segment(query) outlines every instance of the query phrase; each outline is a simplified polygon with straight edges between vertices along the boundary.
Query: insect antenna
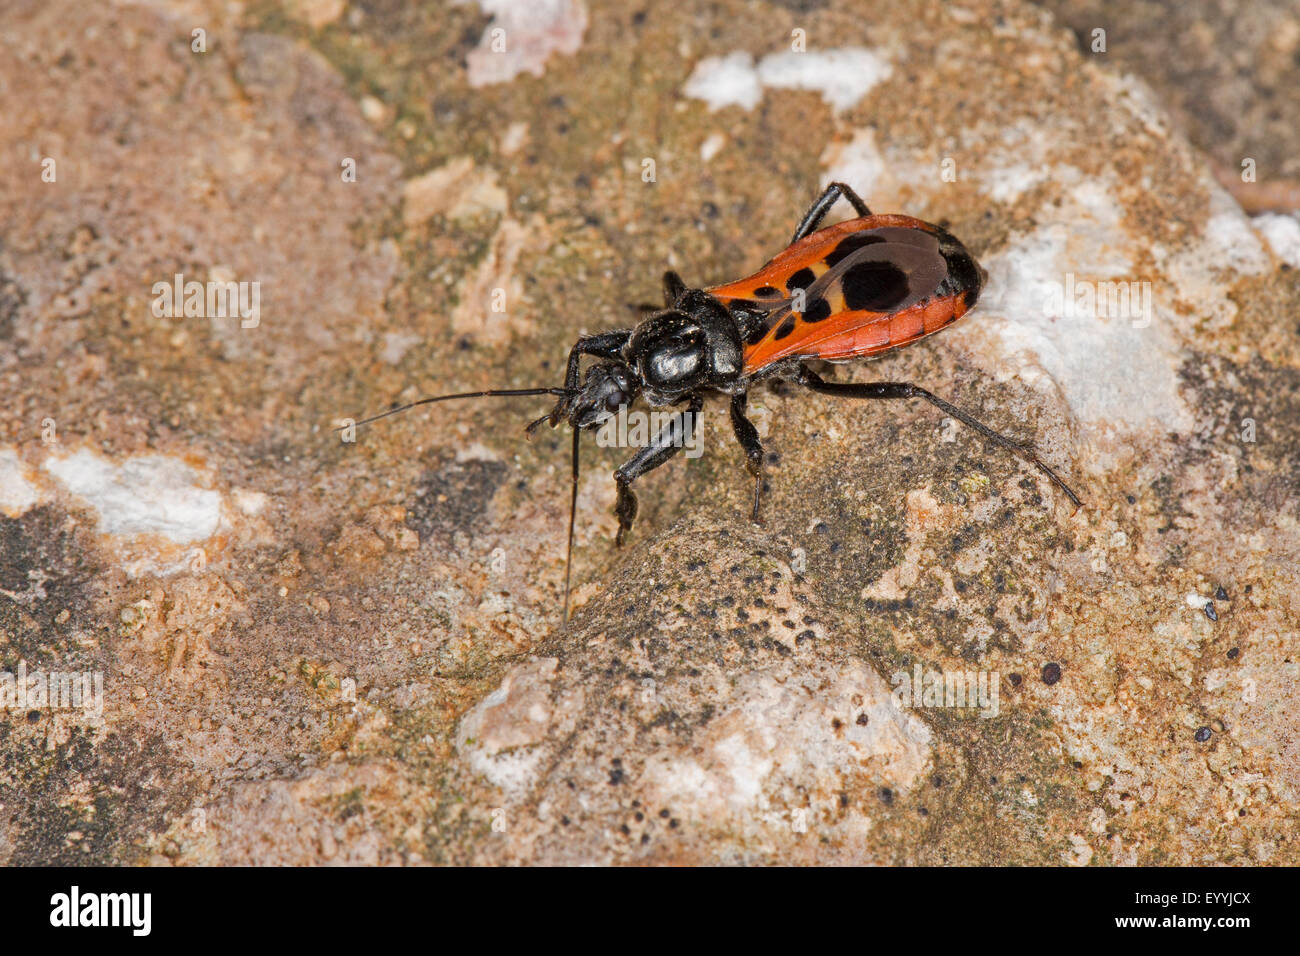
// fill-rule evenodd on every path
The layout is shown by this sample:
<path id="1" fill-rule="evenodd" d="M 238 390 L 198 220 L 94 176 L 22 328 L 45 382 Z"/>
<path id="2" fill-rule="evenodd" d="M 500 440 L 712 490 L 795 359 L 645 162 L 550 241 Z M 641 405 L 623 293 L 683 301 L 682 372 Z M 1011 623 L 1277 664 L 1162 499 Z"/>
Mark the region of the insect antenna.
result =
<path id="1" fill-rule="evenodd" d="M 422 405 L 450 400 L 489 397 L 554 395 L 561 396 L 568 394 L 564 388 L 549 387 L 551 388 L 494 389 L 473 392 L 459 393 L 425 398 L 383 412 L 353 423 L 353 427 L 359 427 Z M 349 426 L 345 425 L 333 429 L 339 432 Z"/>

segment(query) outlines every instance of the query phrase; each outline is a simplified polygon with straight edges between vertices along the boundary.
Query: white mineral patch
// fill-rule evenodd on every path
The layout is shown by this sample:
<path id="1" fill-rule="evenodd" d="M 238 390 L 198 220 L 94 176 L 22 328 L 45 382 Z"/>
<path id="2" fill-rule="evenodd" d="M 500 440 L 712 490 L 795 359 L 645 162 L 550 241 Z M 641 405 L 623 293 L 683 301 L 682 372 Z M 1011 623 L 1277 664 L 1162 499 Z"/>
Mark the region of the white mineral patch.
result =
<path id="1" fill-rule="evenodd" d="M 726 145 L 726 138 L 723 134 L 715 132 L 705 139 L 700 148 L 700 154 L 702 161 L 707 162 L 711 161 L 721 150 Z"/>
<path id="2" fill-rule="evenodd" d="M 1064 394 L 1072 415 L 1081 423 L 1097 427 L 1144 427 L 1153 421 L 1172 431 L 1191 428 L 1191 416 L 1179 392 L 1178 370 L 1185 355 L 1166 302 L 1171 290 L 1134 273 L 1127 253 L 1120 209 L 1105 184 L 1080 179 L 1060 204 L 1041 209 L 1038 228 L 982 262 L 990 274 L 980 304 L 980 328 L 994 328 L 1010 368 L 1030 382 L 1044 371 Z M 954 328 L 954 337 L 980 332 L 969 325 Z"/>
<path id="3" fill-rule="evenodd" d="M 1045 165 L 1013 164 L 983 171 L 978 174 L 983 182 L 983 192 L 996 202 L 1013 203 L 1021 195 L 1048 179 L 1051 174 L 1050 168 Z"/>
<path id="4" fill-rule="evenodd" d="M 528 139 L 529 128 L 527 123 L 519 121 L 510 124 L 502 135 L 500 143 L 500 150 L 505 155 L 512 155 L 518 151 Z"/>
<path id="5" fill-rule="evenodd" d="M 683 89 L 687 96 L 705 101 L 713 111 L 735 104 L 751 111 L 762 99 L 762 87 L 755 69 L 752 54 L 738 50 L 724 57 L 710 57 L 699 61 Z"/>
<path id="6" fill-rule="evenodd" d="M 477 87 L 509 81 L 526 72 L 541 77 L 546 62 L 553 53 L 572 55 L 580 48 L 588 20 L 587 10 L 582 0 L 476 0 L 480 9 L 494 18 L 486 27 L 478 45 L 467 57 L 468 78 L 471 86 Z"/>
<path id="7" fill-rule="evenodd" d="M 456 220 L 486 214 L 504 214 L 508 206 L 507 194 L 498 181 L 494 170 L 477 167 L 471 157 L 458 157 L 445 164 L 406 182 L 403 189 L 403 220 L 409 226 L 419 225 L 437 214 Z"/>
<path id="8" fill-rule="evenodd" d="M 256 516 L 264 510 L 269 501 L 268 497 L 264 493 L 242 489 L 237 489 L 232 493 L 237 508 L 244 514 L 250 516 Z"/>
<path id="9" fill-rule="evenodd" d="M 1205 170 L 1199 184 L 1209 195 L 1209 220 L 1199 232 L 1200 241 L 1172 251 L 1155 242 L 1148 249 L 1156 267 L 1164 276 L 1171 296 L 1184 303 L 1194 303 L 1195 316 L 1180 319 L 1184 336 L 1193 341 L 1197 336 L 1229 328 L 1237 320 L 1238 308 L 1230 291 L 1242 275 L 1260 275 L 1274 268 L 1261 238 L 1234 199 Z"/>
<path id="10" fill-rule="evenodd" d="M 0 449 L 0 511 L 12 518 L 19 517 L 42 500 L 42 496 L 38 488 L 27 479 L 25 466 L 13 448 Z"/>
<path id="11" fill-rule="evenodd" d="M 177 459 L 157 455 L 134 458 L 118 465 L 84 449 L 67 456 L 46 460 L 45 469 L 71 493 L 85 500 L 98 513 L 101 531 L 116 535 L 159 534 L 179 544 L 205 540 L 215 533 L 221 521 L 221 495 L 215 491 L 198 487 L 195 472 Z"/>
<path id="12" fill-rule="evenodd" d="M 1205 231 L 1205 241 L 1212 259 L 1245 275 L 1261 275 L 1272 268 L 1260 237 L 1253 228 L 1251 222 L 1231 195 L 1216 184 L 1210 195 L 1210 219 Z"/>
<path id="13" fill-rule="evenodd" d="M 291 0 L 287 5 L 292 15 L 305 22 L 314 29 L 320 29 L 338 19 L 342 14 L 346 6 L 345 0 Z"/>
<path id="14" fill-rule="evenodd" d="M 660 752 L 648 759 L 644 778 L 655 800 L 701 816 L 714 817 L 724 813 L 753 814 L 785 800 L 799 786 L 800 799 L 829 803 L 849 780 L 863 780 L 907 791 L 929 765 L 931 733 L 927 725 L 914 714 L 895 705 L 890 688 L 874 670 L 856 661 L 841 666 L 815 665 L 793 674 L 771 669 L 746 674 L 737 681 L 726 708 L 699 732 L 689 748 Z"/>
<path id="15" fill-rule="evenodd" d="M 1300 220 L 1294 215 L 1275 213 L 1266 213 L 1252 219 L 1252 224 L 1265 238 L 1276 256 L 1293 267 L 1300 270 Z"/>
<path id="16" fill-rule="evenodd" d="M 519 796 L 535 784 L 547 754 L 542 746 L 582 704 L 582 691 L 553 702 L 551 698 L 551 685 L 555 677 L 558 661 L 554 658 L 535 658 L 517 666 L 507 673 L 500 686 L 465 715 L 457 735 L 457 747 L 467 758 L 472 768 L 511 796 Z"/>
<path id="17" fill-rule="evenodd" d="M 396 365 L 400 363 L 410 348 L 421 343 L 422 337 L 413 333 L 400 331 L 383 333 L 380 355 L 385 362 L 391 365 Z"/>
<path id="18" fill-rule="evenodd" d="M 835 181 L 846 183 L 853 188 L 870 204 L 874 201 L 889 203 L 896 201 L 897 184 L 890 166 L 877 144 L 874 129 L 864 128 L 856 131 L 849 142 L 835 141 L 828 145 L 820 157 L 820 162 L 827 171 L 822 178 L 823 186 Z"/>
<path id="19" fill-rule="evenodd" d="M 890 76 L 892 66 L 877 53 L 863 48 L 842 48 L 802 53 L 791 51 L 766 56 L 758 63 L 758 76 L 764 87 L 817 91 L 835 111 L 844 111 L 854 106 L 875 86 Z"/>
<path id="20" fill-rule="evenodd" d="M 734 105 L 753 110 L 761 100 L 764 88 L 795 89 L 817 91 L 835 111 L 843 111 L 857 104 L 873 88 L 891 75 L 892 67 L 881 55 L 864 48 L 842 48 L 820 51 L 799 52 L 789 51 L 764 56 L 756 65 L 752 55 L 741 50 L 722 57 L 708 57 L 698 63 L 684 87 L 685 95 L 708 102 L 711 111 Z"/>

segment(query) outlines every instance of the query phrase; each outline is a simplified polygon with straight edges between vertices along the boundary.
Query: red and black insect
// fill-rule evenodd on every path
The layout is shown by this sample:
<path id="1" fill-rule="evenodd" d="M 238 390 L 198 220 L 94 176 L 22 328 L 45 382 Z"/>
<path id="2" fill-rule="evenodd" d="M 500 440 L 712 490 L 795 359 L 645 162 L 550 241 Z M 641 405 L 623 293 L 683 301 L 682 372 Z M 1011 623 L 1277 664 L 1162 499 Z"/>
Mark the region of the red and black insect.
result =
<path id="1" fill-rule="evenodd" d="M 571 347 L 563 387 L 490 390 L 426 398 L 358 422 L 359 426 L 422 404 L 462 398 L 541 395 L 558 396 L 552 411 L 528 425 L 529 435 L 540 425 L 567 422 L 573 428 L 571 513 L 567 548 L 571 557 L 579 468 L 579 436 L 639 398 L 652 407 L 683 406 L 651 441 L 614 472 L 619 545 L 633 524 L 639 506 L 631 484 L 672 457 L 686 445 L 709 391 L 730 396 L 730 420 L 754 478 L 752 518 L 758 520 L 762 487 L 763 450 L 756 429 L 746 416 L 747 392 L 760 381 L 779 378 L 830 395 L 859 399 L 921 398 L 1038 468 L 1078 507 L 1079 497 L 1031 448 L 1022 446 L 921 387 L 903 382 L 839 383 L 825 381 L 805 364 L 810 360 L 840 362 L 895 350 L 951 325 L 975 305 L 987 275 L 961 243 L 942 227 L 901 215 L 873 215 L 861 198 L 847 184 L 831 183 L 800 220 L 789 247 L 749 278 L 709 288 L 691 288 L 672 270 L 663 276 L 664 306 L 633 327 L 583 336 Z M 817 228 L 838 199 L 846 199 L 860 216 L 822 229 Z M 583 356 L 597 360 L 582 371 Z M 569 583 L 566 557 L 566 618 Z"/>

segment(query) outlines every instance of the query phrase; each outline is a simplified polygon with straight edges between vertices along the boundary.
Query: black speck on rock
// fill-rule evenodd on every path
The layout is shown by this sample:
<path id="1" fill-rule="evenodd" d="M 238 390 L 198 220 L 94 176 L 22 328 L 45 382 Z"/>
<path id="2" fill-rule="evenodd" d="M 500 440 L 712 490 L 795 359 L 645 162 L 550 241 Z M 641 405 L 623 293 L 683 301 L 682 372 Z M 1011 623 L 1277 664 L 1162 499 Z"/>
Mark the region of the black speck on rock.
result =
<path id="1" fill-rule="evenodd" d="M 1204 606 L 1204 612 L 1207 618 L 1217 622 L 1218 618 L 1217 611 L 1213 602 L 1208 600 Z"/>
<path id="2" fill-rule="evenodd" d="M 1062 669 L 1058 662 L 1049 662 L 1043 666 L 1041 674 L 1042 681 L 1047 685 L 1053 685 L 1061 679 L 1062 673 Z"/>
<path id="3" fill-rule="evenodd" d="M 1195 731 L 1194 738 L 1198 743 L 1204 743 L 1211 739 L 1212 733 L 1211 729 L 1207 726 L 1202 726 Z"/>

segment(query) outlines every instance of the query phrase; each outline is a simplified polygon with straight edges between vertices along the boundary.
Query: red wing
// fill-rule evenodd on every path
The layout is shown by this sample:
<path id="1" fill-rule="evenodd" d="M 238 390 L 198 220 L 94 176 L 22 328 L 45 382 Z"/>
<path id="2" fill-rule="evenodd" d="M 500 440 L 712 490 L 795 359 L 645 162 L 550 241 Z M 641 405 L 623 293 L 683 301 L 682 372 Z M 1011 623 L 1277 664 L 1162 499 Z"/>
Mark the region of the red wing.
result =
<path id="1" fill-rule="evenodd" d="M 707 290 L 730 307 L 767 316 L 746 345 L 745 372 L 749 375 L 786 358 L 808 356 L 837 361 L 898 348 L 949 324 L 966 311 L 965 295 L 937 295 L 948 274 L 948 264 L 942 252 L 935 227 L 906 215 L 879 215 L 845 221 L 818 231 L 789 247 L 750 277 Z"/>
<path id="2" fill-rule="evenodd" d="M 706 290 L 730 306 L 733 300 L 752 300 L 762 311 L 765 306 L 787 298 L 789 279 L 805 268 L 815 271 L 829 268 L 824 261 L 845 237 L 883 225 L 897 225 L 896 220 L 905 220 L 909 223 L 919 222 L 908 217 L 894 216 L 874 216 L 846 221 L 815 232 L 784 250 L 750 277 Z"/>
<path id="3" fill-rule="evenodd" d="M 829 361 L 839 361 L 877 354 L 905 345 L 945 327 L 963 315 L 967 309 L 965 292 L 931 299 L 896 312 L 845 310 L 833 313 L 823 321 L 811 323 L 802 320 L 797 313 L 785 313 L 760 341 L 744 350 L 745 374 L 751 375 L 781 360 L 792 358 L 816 358 Z"/>
<path id="4" fill-rule="evenodd" d="M 836 253 L 848 252 L 839 248 L 847 240 L 850 247 L 881 230 L 905 230 L 931 234 L 934 227 L 921 220 L 906 216 L 890 214 L 857 218 L 838 223 L 817 231 L 788 247 L 767 263 L 756 273 L 746 278 L 707 289 L 713 295 L 728 304 L 737 299 L 752 300 L 762 311 L 763 307 L 787 295 L 789 280 L 803 269 L 811 269 L 816 275 L 834 265 Z M 780 295 L 761 294 L 767 289 L 776 290 Z"/>

